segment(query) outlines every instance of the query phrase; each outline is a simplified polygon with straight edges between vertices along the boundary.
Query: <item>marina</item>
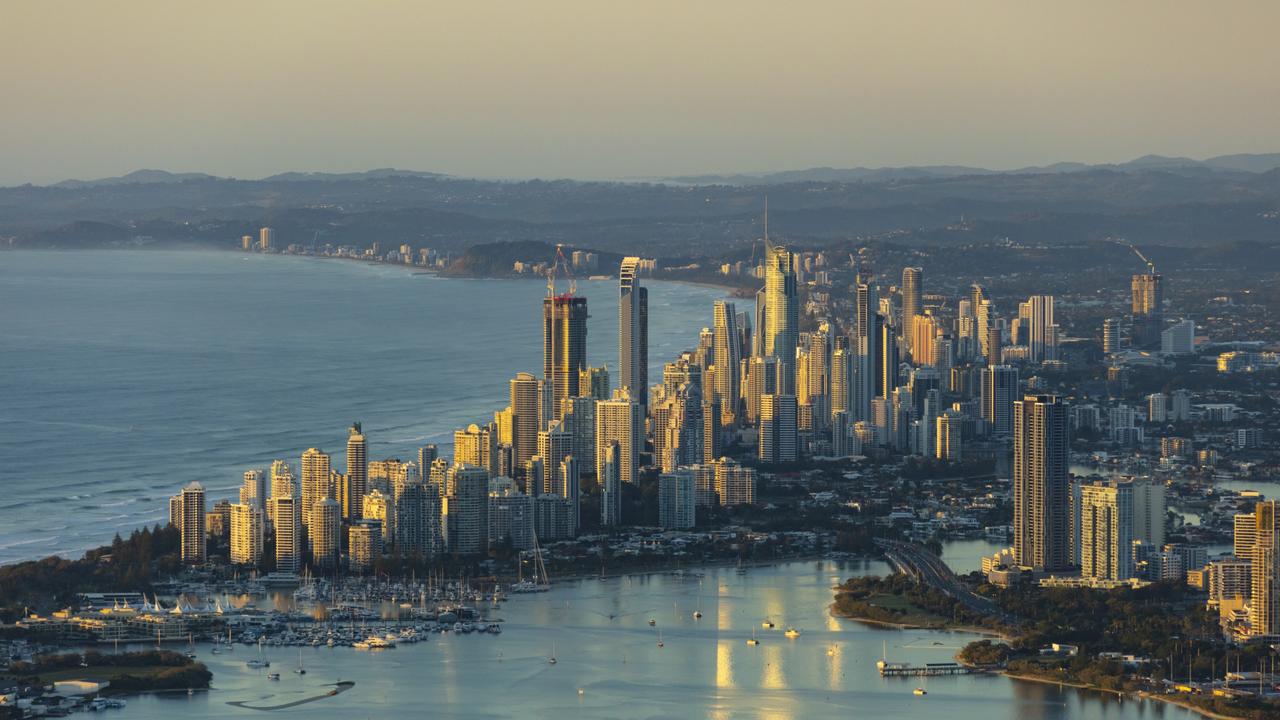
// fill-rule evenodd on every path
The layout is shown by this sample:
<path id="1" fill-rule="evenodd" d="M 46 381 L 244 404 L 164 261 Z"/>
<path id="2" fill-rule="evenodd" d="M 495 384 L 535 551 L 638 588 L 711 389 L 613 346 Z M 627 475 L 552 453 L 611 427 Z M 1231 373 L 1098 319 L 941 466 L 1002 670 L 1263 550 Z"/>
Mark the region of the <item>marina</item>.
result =
<path id="1" fill-rule="evenodd" d="M 984 673 L 929 677 L 927 696 L 912 698 L 914 684 L 905 678 L 880 676 L 875 662 L 886 654 L 913 667 L 953 663 L 955 649 L 980 636 L 964 633 L 886 630 L 829 615 L 833 587 L 851 575 L 886 572 L 882 562 L 814 560 L 740 570 L 730 567 L 553 582 L 547 592 L 512 595 L 495 610 L 491 601 L 480 606 L 500 621 L 501 632 L 429 632 L 426 639 L 377 652 L 336 645 L 287 645 L 286 628 L 266 633 L 261 651 L 270 668 L 247 668 L 245 661 L 257 655 L 258 642 L 196 643 L 197 657 L 214 672 L 213 688 L 204 693 L 131 697 L 124 717 L 139 719 L 257 717 L 262 710 L 283 710 L 307 703 L 295 712 L 321 720 L 376 716 L 428 703 L 442 716 L 488 720 L 495 718 L 609 717 L 614 718 L 695 717 L 781 720 L 858 715 L 864 717 L 912 717 L 914 702 L 945 703 L 952 720 L 989 720 L 993 717 L 1130 720 L 1182 720 L 1194 717 L 1190 712 L 1158 703 L 1116 702 L 1114 698 Z M 406 619 L 334 621 L 334 627 L 351 627 L 354 640 L 428 622 Z M 369 611 L 395 615 L 399 600 L 370 603 Z M 796 639 L 783 636 L 788 626 L 803 630 Z M 287 606 L 294 598 L 287 592 L 274 598 Z M 323 629 L 327 620 L 295 625 Z M 353 683 L 333 695 L 335 683 Z M 305 676 L 291 671 L 304 664 Z"/>

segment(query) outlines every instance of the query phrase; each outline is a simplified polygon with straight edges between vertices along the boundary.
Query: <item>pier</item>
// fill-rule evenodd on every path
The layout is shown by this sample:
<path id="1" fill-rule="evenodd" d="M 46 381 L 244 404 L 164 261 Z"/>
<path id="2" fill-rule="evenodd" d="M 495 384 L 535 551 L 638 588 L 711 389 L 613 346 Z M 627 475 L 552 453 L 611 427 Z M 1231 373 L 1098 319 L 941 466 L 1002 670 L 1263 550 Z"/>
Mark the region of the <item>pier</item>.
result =
<path id="1" fill-rule="evenodd" d="M 877 664 L 881 677 L 932 676 L 962 675 L 984 673 L 984 669 L 971 667 L 955 663 L 931 663 L 915 666 L 904 663 L 897 663 L 881 661 Z"/>

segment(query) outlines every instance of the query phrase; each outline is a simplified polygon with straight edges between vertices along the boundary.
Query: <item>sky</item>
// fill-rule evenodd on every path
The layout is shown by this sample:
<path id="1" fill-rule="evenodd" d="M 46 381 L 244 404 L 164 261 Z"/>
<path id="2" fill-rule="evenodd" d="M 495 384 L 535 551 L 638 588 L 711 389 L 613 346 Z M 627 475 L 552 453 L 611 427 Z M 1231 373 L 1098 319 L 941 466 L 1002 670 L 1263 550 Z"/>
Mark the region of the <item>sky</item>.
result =
<path id="1" fill-rule="evenodd" d="M 1060 161 L 1119 162 L 1150 153 L 1191 156 L 1280 151 L 1279 3 L 1272 1 L 1003 2 L 668 0 L 347 1 L 277 0 L 201 2 L 9 0 L 0 7 L 0 185 L 113 176 L 144 168 L 256 178 L 284 171 L 348 171 L 393 167 L 479 177 L 616 178 L 834 167 L 954 164 L 1009 168 Z"/>

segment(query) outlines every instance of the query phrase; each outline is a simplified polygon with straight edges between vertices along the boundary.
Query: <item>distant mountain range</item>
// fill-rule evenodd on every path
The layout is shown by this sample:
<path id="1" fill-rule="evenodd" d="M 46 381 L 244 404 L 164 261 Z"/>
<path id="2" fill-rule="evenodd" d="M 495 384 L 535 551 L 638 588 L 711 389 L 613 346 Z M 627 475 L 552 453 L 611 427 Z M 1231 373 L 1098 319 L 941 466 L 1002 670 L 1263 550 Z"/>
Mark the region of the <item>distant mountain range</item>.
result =
<path id="1" fill-rule="evenodd" d="M 869 168 L 864 167 L 846 168 L 823 167 L 762 173 L 710 174 L 658 178 L 659 181 L 693 185 L 727 184 L 736 185 L 783 184 L 801 182 L 884 182 L 979 175 L 1023 175 L 1107 171 L 1124 172 L 1154 170 L 1264 173 L 1280 167 L 1280 153 L 1222 155 L 1202 160 L 1183 157 L 1148 155 L 1124 163 L 1092 164 L 1065 162 L 1007 170 L 997 170 L 966 166 L 943 165 Z"/>
<path id="2" fill-rule="evenodd" d="M 55 183 L 51 187 L 72 188 L 84 188 L 117 185 L 148 184 L 168 184 L 192 181 L 219 180 L 231 180 L 235 178 L 225 178 L 203 173 L 174 173 L 162 170 L 142 169 L 120 176 L 88 180 L 69 179 Z M 284 172 L 264 178 L 259 182 L 318 182 L 354 181 L 395 177 L 435 178 L 445 176 L 438 173 L 385 168 L 360 172 L 338 173 L 310 172 Z"/>
<path id="3" fill-rule="evenodd" d="M 0 188 L 0 248 L 240 247 L 240 237 L 269 224 L 282 246 L 428 247 L 459 259 L 471 247 L 507 243 L 470 253 L 458 268 L 481 273 L 509 264 L 512 253 L 525 252 L 534 260 L 542 246 L 560 244 L 607 253 L 690 259 L 751 259 L 758 251 L 764 196 L 768 195 L 772 234 L 790 246 L 847 248 L 880 241 L 916 248 L 992 245 L 1065 246 L 1123 238 L 1137 245 L 1194 248 L 1231 245 L 1275 248 L 1280 240 L 1280 155 L 1226 155 L 1205 160 L 1152 156 L 1109 166 L 1068 163 L 1003 172 L 962 166 L 891 168 L 816 169 L 758 174 L 692 176 L 661 181 L 487 180 L 389 168 L 349 173 L 284 173 L 256 180 L 222 178 L 207 174 L 141 170 L 116 178 Z"/>
<path id="4" fill-rule="evenodd" d="M 954 165 L 937 165 L 870 168 L 865 167 L 843 168 L 822 167 L 759 173 L 709 174 L 645 178 L 640 180 L 693 185 L 768 185 L 807 182 L 885 182 L 984 175 L 1020 175 L 1072 173 L 1094 171 L 1126 172 L 1156 170 L 1190 172 L 1215 171 L 1259 174 L 1280 168 L 1280 153 L 1222 155 L 1201 160 L 1184 157 L 1148 155 L 1123 163 L 1095 164 L 1065 162 L 1007 170 Z M 180 183 L 191 181 L 224 180 L 245 180 L 200 173 L 177 173 L 153 169 L 142 169 L 120 176 L 90 180 L 68 179 L 49 186 L 73 189 L 119 185 Z M 391 178 L 446 178 L 451 176 L 439 173 L 389 168 L 381 168 L 360 172 L 335 173 L 317 172 L 286 172 L 251 181 L 264 183 L 285 182 L 329 182 L 371 180 Z"/>

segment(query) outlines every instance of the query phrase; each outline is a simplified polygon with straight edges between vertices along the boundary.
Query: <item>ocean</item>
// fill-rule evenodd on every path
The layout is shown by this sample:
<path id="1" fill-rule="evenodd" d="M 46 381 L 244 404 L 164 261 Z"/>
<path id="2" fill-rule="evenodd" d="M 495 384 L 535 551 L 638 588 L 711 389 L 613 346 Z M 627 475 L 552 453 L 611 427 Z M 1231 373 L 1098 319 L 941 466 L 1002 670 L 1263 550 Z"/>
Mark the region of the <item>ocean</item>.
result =
<path id="1" fill-rule="evenodd" d="M 508 402 L 508 380 L 521 370 L 541 374 L 541 298 L 546 294 L 545 280 L 444 279 L 405 267 L 303 257 L 160 251 L 44 252 L 0 252 L 0 564 L 55 554 L 74 556 L 143 525 L 167 521 L 167 497 L 194 479 L 206 485 L 208 504 L 236 494 L 243 471 L 285 458 L 298 471 L 300 454 L 313 445 L 332 454 L 335 467 L 344 467 L 347 427 L 360 420 L 370 443 L 369 459 L 415 458 L 418 446 L 437 442 L 447 454 L 454 429 L 489 419 Z M 713 302 L 726 294 L 716 287 L 650 281 L 650 377 L 678 352 L 696 345 L 699 329 L 711 324 Z M 617 364 L 617 283 L 579 280 L 578 291 L 589 299 L 588 360 L 592 366 Z"/>

